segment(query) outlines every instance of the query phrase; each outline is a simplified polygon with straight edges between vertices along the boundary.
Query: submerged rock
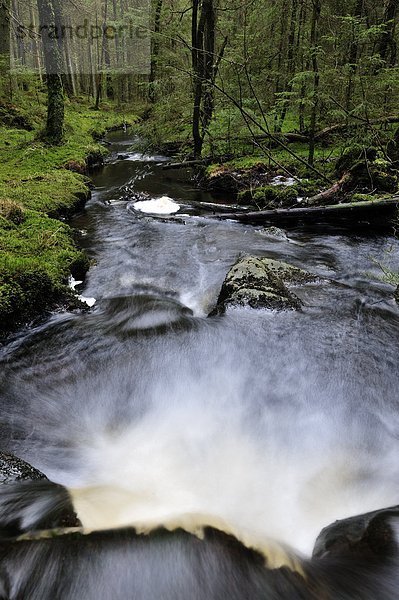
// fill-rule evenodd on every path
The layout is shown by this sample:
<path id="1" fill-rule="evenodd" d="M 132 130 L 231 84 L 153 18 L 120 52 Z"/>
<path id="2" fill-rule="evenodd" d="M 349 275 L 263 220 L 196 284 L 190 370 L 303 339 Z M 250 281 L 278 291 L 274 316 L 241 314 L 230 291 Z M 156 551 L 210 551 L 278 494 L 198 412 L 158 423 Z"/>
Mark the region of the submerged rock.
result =
<path id="1" fill-rule="evenodd" d="M 399 506 L 396 506 L 337 521 L 323 529 L 316 540 L 312 558 L 319 558 L 345 556 L 352 556 L 368 558 L 373 557 L 390 557 L 398 550 L 394 528 L 390 522 L 399 518 Z"/>
<path id="2" fill-rule="evenodd" d="M 288 240 L 288 237 L 284 230 L 280 228 L 273 226 L 268 226 L 270 227 L 265 227 L 258 231 L 259 235 L 271 237 L 285 241 Z"/>
<path id="3" fill-rule="evenodd" d="M 292 285 L 301 285 L 316 280 L 314 276 L 300 269 L 286 263 L 267 258 L 248 256 L 238 261 L 231 269 L 224 280 L 217 304 L 216 312 L 221 312 L 228 306 L 249 306 L 253 308 L 265 308 L 279 310 L 299 310 L 302 304 L 301 300 L 286 287 Z"/>
<path id="4" fill-rule="evenodd" d="M 40 481 L 45 485 L 48 480 L 46 475 L 23 460 L 10 453 L 0 452 L 0 508 L 6 496 L 10 498 L 10 502 L 12 502 L 12 493 L 21 495 L 19 485 L 23 485 L 30 481 Z M 76 527 L 81 525 L 73 508 L 72 502 L 69 498 L 67 504 L 57 514 L 56 519 L 45 520 L 41 525 L 43 528 L 52 527 Z M 18 533 L 17 525 L 14 523 L 10 523 L 6 533 Z M 5 530 L 0 528 L 0 537 L 5 534 Z M 36 485 L 41 486 L 41 482 Z M 55 485 L 49 483 L 46 485 Z M 37 491 L 40 492 L 40 486 Z M 1 484 L 5 484 L 3 488 Z"/>
<path id="5" fill-rule="evenodd" d="M 22 460 L 12 454 L 0 452 L 0 484 L 6 484 L 14 482 L 29 480 L 36 480 L 47 479 L 47 477 L 41 472 Z"/>

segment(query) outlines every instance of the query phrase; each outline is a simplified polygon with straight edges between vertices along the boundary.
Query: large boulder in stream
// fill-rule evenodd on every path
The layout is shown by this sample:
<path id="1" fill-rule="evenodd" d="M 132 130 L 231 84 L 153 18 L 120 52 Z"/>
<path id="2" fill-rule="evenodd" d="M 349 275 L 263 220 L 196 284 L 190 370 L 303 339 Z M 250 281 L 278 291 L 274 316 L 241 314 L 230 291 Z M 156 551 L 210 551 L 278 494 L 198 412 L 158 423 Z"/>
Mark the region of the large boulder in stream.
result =
<path id="1" fill-rule="evenodd" d="M 239 260 L 229 271 L 223 283 L 217 303 L 216 312 L 222 312 L 229 306 L 248 306 L 252 308 L 263 308 L 277 310 L 299 310 L 303 302 L 288 288 L 292 286 L 299 286 L 316 280 L 316 277 L 302 270 L 284 262 L 262 257 L 248 256 Z"/>
<path id="2" fill-rule="evenodd" d="M 40 495 L 40 487 L 43 482 L 44 486 L 48 480 L 47 476 L 23 460 L 10 453 L 0 451 L 0 506 L 2 501 L 2 490 L 9 496 L 13 489 L 17 494 L 17 487 L 25 484 L 30 481 L 38 482 L 39 487 L 37 491 Z M 59 511 L 55 520 L 54 519 L 44 520 L 40 527 L 44 529 L 56 527 L 79 527 L 81 524 L 73 508 L 72 501 L 70 501 L 63 510 Z M 9 530 L 14 534 L 17 533 L 16 524 L 13 523 Z M 0 531 L 0 536 L 4 535 L 4 531 Z M 1 487 L 4 483 L 4 488 Z"/>
<path id="3" fill-rule="evenodd" d="M 339 520 L 323 529 L 316 540 L 312 558 L 342 557 L 346 558 L 365 559 L 388 558 L 393 556 L 398 550 L 394 528 L 394 522 L 399 522 L 399 506 L 368 512 L 362 515 Z"/>

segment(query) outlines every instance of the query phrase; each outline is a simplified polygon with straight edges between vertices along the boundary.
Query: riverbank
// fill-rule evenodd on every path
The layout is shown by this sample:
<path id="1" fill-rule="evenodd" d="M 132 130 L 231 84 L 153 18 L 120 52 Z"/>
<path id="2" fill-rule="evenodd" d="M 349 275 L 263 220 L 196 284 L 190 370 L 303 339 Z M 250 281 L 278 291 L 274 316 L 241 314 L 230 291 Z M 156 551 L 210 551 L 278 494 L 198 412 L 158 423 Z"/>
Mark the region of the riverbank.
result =
<path id="1" fill-rule="evenodd" d="M 90 181 L 87 176 L 91 169 L 101 164 L 107 150 L 98 142 L 106 131 L 136 122 L 137 118 L 131 111 L 108 104 L 95 112 L 84 99 L 66 105 L 65 142 L 61 147 L 47 147 L 40 139 L 40 130 L 45 120 L 45 110 L 44 98 L 32 98 L 19 111 L 13 106 L 0 106 L 0 336 L 19 326 L 23 325 L 59 306 L 73 305 L 75 301 L 68 286 L 68 278 L 71 273 L 76 278 L 83 277 L 89 266 L 88 259 L 75 243 L 73 231 L 64 221 L 82 207 L 90 195 Z"/>

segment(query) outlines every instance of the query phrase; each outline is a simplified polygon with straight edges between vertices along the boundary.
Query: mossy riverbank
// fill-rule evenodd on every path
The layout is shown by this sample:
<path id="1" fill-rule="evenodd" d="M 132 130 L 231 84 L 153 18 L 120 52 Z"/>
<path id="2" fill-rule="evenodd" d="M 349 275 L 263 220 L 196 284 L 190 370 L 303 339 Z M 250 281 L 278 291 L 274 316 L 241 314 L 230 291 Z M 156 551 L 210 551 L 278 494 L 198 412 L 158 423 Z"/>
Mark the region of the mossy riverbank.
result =
<path id="1" fill-rule="evenodd" d="M 67 284 L 70 273 L 81 278 L 89 267 L 88 259 L 75 245 L 72 229 L 60 218 L 67 218 L 83 206 L 90 194 L 88 172 L 93 165 L 100 164 L 106 151 L 98 141 L 105 131 L 136 121 L 137 117 L 129 111 L 110 105 L 104 105 L 100 111 L 92 110 L 84 99 L 66 105 L 65 144 L 55 147 L 46 146 L 40 139 L 40 130 L 45 120 L 45 106 L 41 99 L 31 97 L 15 117 L 15 107 L 3 105 L 0 112 L 0 336 L 54 308 L 71 303 L 73 299 Z"/>

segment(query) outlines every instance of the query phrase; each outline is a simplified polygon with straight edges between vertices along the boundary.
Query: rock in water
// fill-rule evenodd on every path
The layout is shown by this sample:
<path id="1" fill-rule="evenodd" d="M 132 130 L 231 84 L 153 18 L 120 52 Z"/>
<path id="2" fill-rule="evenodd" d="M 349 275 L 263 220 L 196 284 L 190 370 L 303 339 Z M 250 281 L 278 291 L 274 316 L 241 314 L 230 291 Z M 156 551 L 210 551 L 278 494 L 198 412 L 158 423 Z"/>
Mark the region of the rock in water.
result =
<path id="1" fill-rule="evenodd" d="M 391 524 L 393 520 L 397 521 L 399 514 L 399 506 L 396 506 L 337 521 L 323 529 L 317 538 L 313 552 L 313 558 L 337 557 L 341 556 L 345 557 L 352 556 L 357 558 L 384 557 L 392 557 L 398 550 L 394 530 Z"/>
<path id="2" fill-rule="evenodd" d="M 239 260 L 231 269 L 224 280 L 217 304 L 216 312 L 222 312 L 229 306 L 249 306 L 253 308 L 264 308 L 278 310 L 299 310 L 302 304 L 301 300 L 287 288 L 291 285 L 300 285 L 314 281 L 316 277 L 300 269 L 286 263 L 267 258 L 248 256 Z"/>
<path id="3" fill-rule="evenodd" d="M 29 485 L 37 485 L 39 488 L 35 490 L 36 496 L 40 494 L 40 486 L 60 487 L 48 481 L 48 478 L 40 471 L 32 466 L 28 463 L 12 454 L 0 451 L 0 506 L 3 510 L 2 515 L 4 519 L 4 508 L 7 504 L 7 510 L 12 513 L 13 510 L 17 511 L 20 506 L 24 505 L 24 502 L 21 503 L 21 497 L 29 500 L 29 492 L 32 488 L 26 487 L 29 481 L 40 481 L 40 483 Z M 60 511 L 58 511 L 54 520 L 44 521 L 41 524 L 43 528 L 52 527 L 76 527 L 81 525 L 81 524 L 75 512 L 70 497 Z M 15 523 L 12 530 L 14 534 L 20 533 Z M 9 531 L 3 530 L 0 526 L 0 537 Z M 15 507 L 13 507 L 13 494 L 15 497 Z M 43 504 L 43 509 L 45 508 L 45 504 Z M 3 488 L 1 484 L 5 484 Z"/>
<path id="4" fill-rule="evenodd" d="M 36 480 L 47 479 L 47 477 L 41 472 L 24 461 L 13 455 L 8 453 L 0 452 L 0 484 L 6 484 L 20 481 L 31 480 Z"/>

